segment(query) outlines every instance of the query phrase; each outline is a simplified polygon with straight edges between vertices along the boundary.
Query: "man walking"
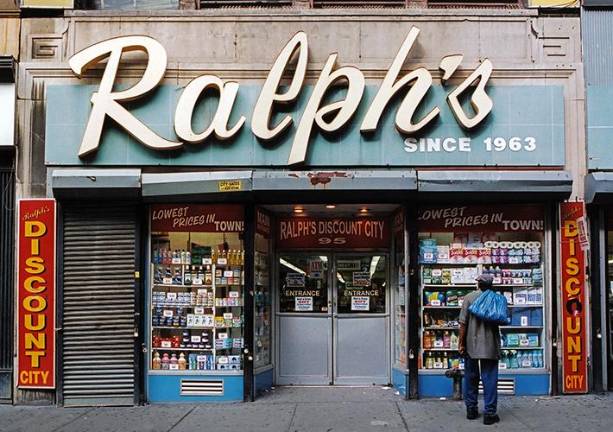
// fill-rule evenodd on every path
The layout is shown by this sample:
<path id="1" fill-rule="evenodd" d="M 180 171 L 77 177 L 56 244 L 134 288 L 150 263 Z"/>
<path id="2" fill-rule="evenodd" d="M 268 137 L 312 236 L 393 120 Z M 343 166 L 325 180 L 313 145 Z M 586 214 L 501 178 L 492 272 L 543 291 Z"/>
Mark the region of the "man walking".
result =
<path id="1" fill-rule="evenodd" d="M 483 424 L 490 425 L 501 420 L 497 414 L 497 397 L 498 363 L 500 356 L 500 334 L 498 324 L 481 320 L 469 312 L 468 308 L 485 290 L 492 289 L 493 276 L 489 274 L 482 274 L 476 278 L 479 289 L 465 296 L 462 306 L 459 319 L 460 324 L 459 335 L 459 353 L 465 357 L 465 370 L 463 395 L 467 411 L 467 419 L 472 420 L 478 418 L 478 388 L 480 377 L 483 383 L 484 397 L 484 413 Z"/>

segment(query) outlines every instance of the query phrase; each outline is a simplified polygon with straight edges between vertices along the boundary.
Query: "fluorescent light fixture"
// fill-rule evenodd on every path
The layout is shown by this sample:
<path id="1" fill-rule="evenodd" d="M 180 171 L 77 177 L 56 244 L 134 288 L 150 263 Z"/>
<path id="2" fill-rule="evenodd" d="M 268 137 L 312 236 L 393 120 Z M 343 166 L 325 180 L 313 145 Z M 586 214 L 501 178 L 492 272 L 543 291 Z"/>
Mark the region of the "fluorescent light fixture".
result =
<path id="1" fill-rule="evenodd" d="M 345 284 L 346 283 L 344 279 L 340 273 L 338 271 L 336 274 L 338 281 L 342 283 L 343 284 Z"/>
<path id="2" fill-rule="evenodd" d="M 295 207 L 293 211 L 294 211 L 294 213 L 300 214 L 304 213 L 304 209 L 301 207 Z"/>
<path id="3" fill-rule="evenodd" d="M 328 262 L 328 257 L 326 256 L 319 256 L 320 259 L 324 262 Z"/>
<path id="4" fill-rule="evenodd" d="M 306 274 L 306 272 L 299 268 L 288 262 L 282 258 L 279 259 L 280 263 L 286 267 L 297 272 L 301 274 Z"/>
<path id="5" fill-rule="evenodd" d="M 329 204 L 325 206 L 328 209 L 335 209 L 336 207 L 337 206 L 333 204 Z"/>
<path id="6" fill-rule="evenodd" d="M 376 270 L 376 268 L 381 258 L 381 256 L 373 256 L 371 260 L 369 274 L 370 272 L 370 277 L 372 277 Z"/>

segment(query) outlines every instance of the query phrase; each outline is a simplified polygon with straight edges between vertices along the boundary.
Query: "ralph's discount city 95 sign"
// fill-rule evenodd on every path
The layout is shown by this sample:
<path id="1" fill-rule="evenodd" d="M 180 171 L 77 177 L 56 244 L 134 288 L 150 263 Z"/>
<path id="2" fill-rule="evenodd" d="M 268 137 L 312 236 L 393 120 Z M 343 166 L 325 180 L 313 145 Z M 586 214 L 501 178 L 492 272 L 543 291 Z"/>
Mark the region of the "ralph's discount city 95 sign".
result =
<path id="1" fill-rule="evenodd" d="M 18 222 L 18 303 L 17 307 L 18 331 L 18 361 L 17 384 L 19 388 L 44 388 L 51 389 L 55 387 L 55 315 L 56 293 L 55 287 L 56 245 L 56 202 L 51 199 L 25 199 L 19 201 Z"/>

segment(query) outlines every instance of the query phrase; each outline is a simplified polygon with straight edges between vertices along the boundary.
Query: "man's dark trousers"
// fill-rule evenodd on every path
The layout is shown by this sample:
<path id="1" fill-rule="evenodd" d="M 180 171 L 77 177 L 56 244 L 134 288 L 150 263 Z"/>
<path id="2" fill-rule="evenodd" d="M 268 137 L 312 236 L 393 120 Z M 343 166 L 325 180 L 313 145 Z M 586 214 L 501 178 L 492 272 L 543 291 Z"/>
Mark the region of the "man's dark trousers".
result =
<path id="1" fill-rule="evenodd" d="M 494 359 L 472 359 L 468 356 L 465 357 L 465 366 L 464 387 L 463 392 L 465 404 L 468 410 L 478 408 L 478 390 L 480 374 L 484 389 L 484 414 L 489 415 L 494 415 L 497 411 L 497 392 L 498 370 L 498 360 Z"/>

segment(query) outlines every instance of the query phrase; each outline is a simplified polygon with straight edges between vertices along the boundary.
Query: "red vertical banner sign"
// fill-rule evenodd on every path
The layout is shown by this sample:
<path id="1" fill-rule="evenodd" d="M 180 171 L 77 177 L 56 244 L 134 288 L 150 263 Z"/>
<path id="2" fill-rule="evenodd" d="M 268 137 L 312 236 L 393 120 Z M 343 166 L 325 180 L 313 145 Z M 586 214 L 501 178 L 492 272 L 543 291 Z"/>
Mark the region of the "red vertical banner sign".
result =
<path id="1" fill-rule="evenodd" d="M 563 345 L 562 362 L 563 393 L 587 393 L 588 389 L 587 376 L 587 342 L 586 315 L 588 308 L 585 284 L 586 280 L 585 269 L 586 262 L 584 246 L 581 241 L 581 235 L 580 224 L 584 217 L 584 204 L 580 202 L 566 202 L 560 204 L 561 232 L 561 286 L 562 332 Z"/>
<path id="2" fill-rule="evenodd" d="M 19 201 L 18 218 L 18 284 L 17 288 L 18 298 L 17 308 L 18 348 L 17 386 L 21 388 L 40 388 L 51 389 L 55 388 L 55 321 L 56 299 L 55 273 L 56 263 L 56 202 L 52 199 L 24 199 Z"/>

